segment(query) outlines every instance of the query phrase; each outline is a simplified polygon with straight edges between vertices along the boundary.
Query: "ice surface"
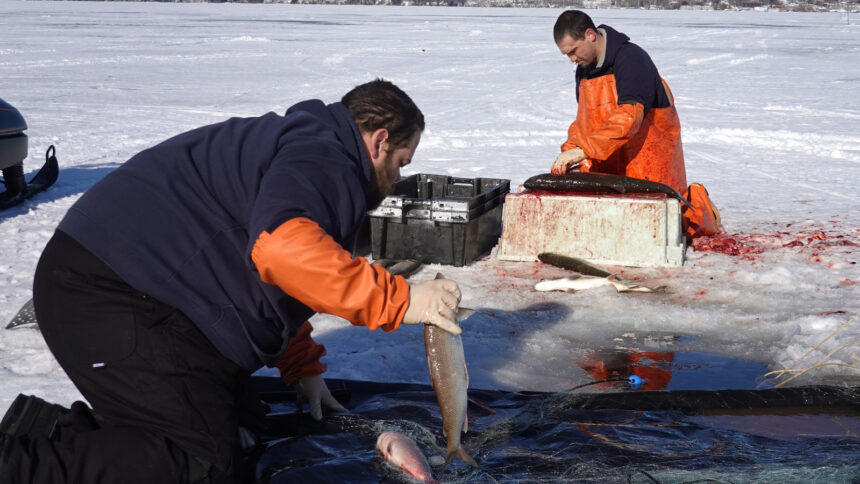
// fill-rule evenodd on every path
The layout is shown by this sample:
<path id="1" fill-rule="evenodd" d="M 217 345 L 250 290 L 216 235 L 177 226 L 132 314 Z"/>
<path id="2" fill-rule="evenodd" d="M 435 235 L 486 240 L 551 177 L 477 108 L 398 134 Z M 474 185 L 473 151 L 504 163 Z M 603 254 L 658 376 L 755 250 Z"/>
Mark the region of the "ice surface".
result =
<path id="1" fill-rule="evenodd" d="M 595 21 L 614 26 L 648 51 L 673 90 L 683 126 L 688 179 L 706 184 L 740 255 L 688 249 L 686 265 L 676 269 L 614 268 L 625 278 L 668 287 L 669 294 L 619 294 L 609 287 L 573 294 L 536 292 L 532 286 L 541 279 L 566 275 L 564 271 L 535 262 L 501 262 L 489 256 L 464 268 L 428 265 L 411 279 L 427 280 L 439 272 L 461 284 L 464 305 L 481 309 L 462 325 L 472 387 L 555 391 L 589 380 L 577 364 L 591 348 L 616 347 L 655 351 L 702 352 L 764 363 L 772 371 L 790 365 L 860 311 L 860 222 L 860 63 L 860 25 L 841 14 L 593 10 Z M 413 162 L 404 172 L 511 179 L 512 186 L 549 169 L 576 111 L 572 65 L 556 50 L 550 30 L 560 10 L 404 7 L 68 2 L 32 2 L 0 1 L 0 97 L 19 109 L 29 124 L 30 151 L 24 170 L 34 173 L 50 144 L 56 145 L 62 173 L 55 187 L 0 216 L 0 321 L 8 321 L 31 296 L 31 278 L 41 250 L 69 206 L 93 183 L 135 153 L 179 132 L 234 116 L 256 116 L 312 97 L 334 102 L 351 87 L 382 75 L 408 91 L 425 113 L 428 126 Z M 421 329 L 409 326 L 392 333 L 372 332 L 327 315 L 314 317 L 315 337 L 328 347 L 329 377 L 428 383 Z M 35 330 L 0 331 L 0 408 L 6 408 L 18 392 L 34 393 L 63 405 L 80 398 Z M 858 369 L 827 365 L 808 372 L 797 382 L 858 384 Z M 795 367 L 811 367 L 834 349 L 859 338 L 860 322 L 854 321 Z M 859 364 L 857 343 L 831 355 L 830 362 Z"/>

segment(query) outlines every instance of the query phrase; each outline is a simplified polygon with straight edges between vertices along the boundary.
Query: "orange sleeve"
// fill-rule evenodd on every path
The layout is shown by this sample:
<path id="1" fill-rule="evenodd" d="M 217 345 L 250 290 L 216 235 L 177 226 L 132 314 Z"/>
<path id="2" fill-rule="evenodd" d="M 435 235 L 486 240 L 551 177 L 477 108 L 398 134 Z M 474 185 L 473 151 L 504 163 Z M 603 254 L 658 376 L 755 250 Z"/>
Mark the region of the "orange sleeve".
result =
<path id="1" fill-rule="evenodd" d="M 582 148 L 588 159 L 606 160 L 619 148 L 629 140 L 632 133 L 636 133 L 644 118 L 644 106 L 639 103 L 634 104 L 623 104 L 613 109 L 604 125 L 598 128 L 586 137 L 578 139 L 574 145 Z M 572 141 L 568 140 L 562 148 Z"/>
<path id="2" fill-rule="evenodd" d="M 578 128 L 576 119 L 571 124 L 568 129 L 568 138 L 566 142 L 561 145 L 561 150 L 562 152 L 570 150 L 578 146 L 574 140 L 574 135 L 577 131 Z"/>
<path id="3" fill-rule="evenodd" d="M 313 328 L 309 322 L 305 321 L 300 327 L 296 335 L 289 340 L 288 346 L 275 365 L 279 369 L 282 380 L 288 385 L 292 385 L 299 379 L 324 373 L 327 369 L 327 365 L 319 361 L 326 353 L 325 347 L 311 338 L 310 334 Z"/>
<path id="4" fill-rule="evenodd" d="M 337 315 L 357 325 L 363 325 L 371 329 L 395 330 L 401 323 L 409 303 L 409 286 L 402 276 L 393 276 L 380 266 L 370 264 L 362 257 L 354 258 L 317 224 L 308 218 L 298 217 L 289 220 L 270 233 L 266 230 L 260 234 L 251 252 L 251 257 L 263 282 L 276 286 L 314 311 Z"/>

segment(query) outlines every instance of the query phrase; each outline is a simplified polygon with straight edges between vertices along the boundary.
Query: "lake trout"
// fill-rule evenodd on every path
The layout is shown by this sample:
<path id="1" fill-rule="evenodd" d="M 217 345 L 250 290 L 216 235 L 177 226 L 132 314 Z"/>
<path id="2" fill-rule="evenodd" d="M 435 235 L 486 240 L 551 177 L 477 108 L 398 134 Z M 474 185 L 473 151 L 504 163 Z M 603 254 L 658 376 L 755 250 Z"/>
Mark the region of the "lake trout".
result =
<path id="1" fill-rule="evenodd" d="M 461 337 L 450 333 L 434 325 L 424 324 L 424 339 L 430 377 L 439 405 L 443 423 L 443 432 L 447 439 L 447 455 L 444 463 L 446 467 L 454 457 L 458 457 L 473 466 L 478 468 L 477 464 L 461 445 L 461 434 L 468 430 L 467 415 L 467 402 L 468 376 Z M 458 320 L 462 320 L 463 310 L 458 315 Z M 443 277 L 438 273 L 437 279 Z"/>
<path id="2" fill-rule="evenodd" d="M 384 459 L 394 466 L 398 467 L 421 483 L 434 484 L 438 482 L 433 479 L 430 465 L 422 452 L 414 441 L 402 434 L 392 431 L 385 431 L 379 435 L 376 445 L 378 450 L 382 453 Z"/>
<path id="3" fill-rule="evenodd" d="M 678 200 L 690 209 L 694 207 L 678 191 L 667 185 L 656 182 L 623 176 L 600 173 L 591 173 L 573 172 L 564 174 L 540 174 L 529 178 L 523 184 L 527 189 L 564 192 L 604 193 L 608 192 L 625 193 L 661 193 Z"/>

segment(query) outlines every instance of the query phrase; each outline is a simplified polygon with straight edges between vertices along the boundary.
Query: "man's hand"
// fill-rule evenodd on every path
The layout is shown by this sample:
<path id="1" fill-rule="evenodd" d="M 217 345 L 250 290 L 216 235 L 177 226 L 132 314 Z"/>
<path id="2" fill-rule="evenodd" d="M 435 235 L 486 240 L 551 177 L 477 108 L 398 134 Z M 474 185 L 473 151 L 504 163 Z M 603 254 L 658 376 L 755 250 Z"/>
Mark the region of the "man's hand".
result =
<path id="1" fill-rule="evenodd" d="M 436 279 L 410 285 L 410 296 L 409 305 L 403 319 L 403 324 L 417 324 L 422 323 L 435 325 L 457 336 L 462 331 L 456 321 L 456 314 L 461 294 L 457 283 L 451 280 L 443 279 Z"/>
<path id="2" fill-rule="evenodd" d="M 552 166 L 551 173 L 554 174 L 563 174 L 580 165 L 585 158 L 585 152 L 580 148 L 575 146 L 575 148 L 565 151 L 558 155 Z"/>
<path id="3" fill-rule="evenodd" d="M 322 410 L 321 405 L 324 404 L 330 409 L 336 412 L 349 413 L 331 394 L 321 375 L 315 375 L 299 379 L 295 385 L 297 392 L 296 403 L 301 413 L 304 402 L 308 403 L 312 418 L 318 421 L 322 420 Z"/>

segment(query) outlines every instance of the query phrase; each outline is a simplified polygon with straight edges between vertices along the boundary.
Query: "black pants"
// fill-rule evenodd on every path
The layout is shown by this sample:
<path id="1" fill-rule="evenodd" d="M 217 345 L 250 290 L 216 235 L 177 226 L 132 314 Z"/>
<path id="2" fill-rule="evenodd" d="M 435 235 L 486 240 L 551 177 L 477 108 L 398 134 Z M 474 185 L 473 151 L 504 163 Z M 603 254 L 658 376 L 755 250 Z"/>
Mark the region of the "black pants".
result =
<path id="1" fill-rule="evenodd" d="M 0 482 L 138 483 L 208 482 L 246 482 L 252 479 L 248 467 L 243 465 L 238 426 L 263 417 L 263 407 L 248 389 L 248 373 L 220 354 L 184 314 L 133 289 L 92 254 L 63 232 L 57 231 L 47 245 L 37 267 L 34 283 L 34 302 L 38 322 L 48 346 L 69 377 L 91 405 L 101 428 L 76 434 L 59 442 L 42 437 L 7 439 L 0 466 Z"/>

